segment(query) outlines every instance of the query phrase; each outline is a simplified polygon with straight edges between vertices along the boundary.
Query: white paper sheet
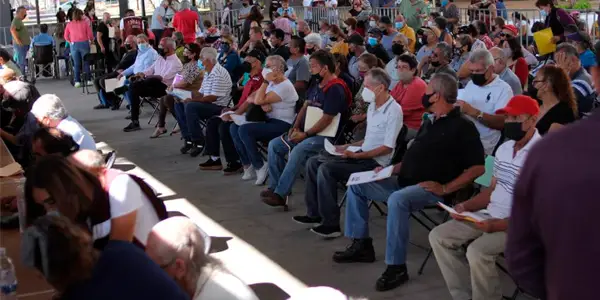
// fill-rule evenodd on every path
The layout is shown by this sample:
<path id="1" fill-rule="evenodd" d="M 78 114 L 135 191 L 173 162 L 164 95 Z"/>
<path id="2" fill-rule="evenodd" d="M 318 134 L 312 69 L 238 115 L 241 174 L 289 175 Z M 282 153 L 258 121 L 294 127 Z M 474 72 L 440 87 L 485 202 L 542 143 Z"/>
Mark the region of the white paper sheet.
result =
<path id="1" fill-rule="evenodd" d="M 376 173 L 372 171 L 359 172 L 351 174 L 346 185 L 348 186 L 372 182 L 377 181 L 391 177 L 393 170 L 394 166 L 391 165 L 379 171 L 381 172 Z"/>
<path id="2" fill-rule="evenodd" d="M 174 96 L 182 100 L 185 99 L 190 99 L 192 98 L 192 94 L 191 91 L 188 91 L 180 89 L 174 88 L 169 94 Z"/>
<path id="3" fill-rule="evenodd" d="M 467 212 L 459 213 L 451 207 L 448 206 L 441 202 L 436 203 L 442 208 L 450 213 L 458 215 L 465 217 L 468 221 L 475 222 L 479 222 L 492 218 L 492 217 L 487 214 L 486 210 L 482 210 L 475 212 Z"/>
<path id="4" fill-rule="evenodd" d="M 112 92 L 117 88 L 121 87 L 125 84 L 125 80 L 126 80 L 125 76 L 122 76 L 121 79 L 113 78 L 109 79 L 105 79 L 105 91 L 108 92 Z"/>
<path id="5" fill-rule="evenodd" d="M 327 152 L 332 155 L 337 156 L 342 156 L 343 153 L 339 152 L 336 151 L 336 147 L 327 139 L 325 139 L 325 142 L 324 147 Z M 361 147 L 355 146 L 349 146 L 346 150 L 353 152 L 357 152 L 361 150 Z"/>
<path id="6" fill-rule="evenodd" d="M 305 132 L 314 126 L 321 118 L 323 114 L 322 109 L 312 106 L 308 106 L 306 112 L 304 131 Z M 316 135 L 322 136 L 329 137 L 335 137 L 339 126 L 341 116 L 342 115 L 338 113 L 334 118 L 330 124 L 330 125 Z"/>
<path id="7" fill-rule="evenodd" d="M 111 26 L 109 26 L 108 29 L 108 37 L 110 38 L 114 38 L 115 36 L 115 28 Z"/>
<path id="8" fill-rule="evenodd" d="M 223 113 L 218 117 L 222 118 L 227 115 L 235 114 L 235 111 L 228 111 Z"/>
<path id="9" fill-rule="evenodd" d="M 247 121 L 245 115 L 231 114 L 230 115 L 230 116 L 235 124 L 239 126 L 249 123 L 252 123 Z"/>
<path id="10" fill-rule="evenodd" d="M 1 168 L 0 169 L 0 177 L 7 177 L 22 173 L 24 171 L 23 170 L 20 164 L 16 162 L 13 162 Z"/>

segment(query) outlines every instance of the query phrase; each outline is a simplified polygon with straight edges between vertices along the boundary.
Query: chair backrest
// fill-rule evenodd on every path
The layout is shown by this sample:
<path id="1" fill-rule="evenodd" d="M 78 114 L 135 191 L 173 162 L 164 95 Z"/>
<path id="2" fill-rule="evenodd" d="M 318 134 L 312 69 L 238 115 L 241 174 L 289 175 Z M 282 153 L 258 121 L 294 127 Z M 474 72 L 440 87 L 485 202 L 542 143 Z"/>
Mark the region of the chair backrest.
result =
<path id="1" fill-rule="evenodd" d="M 408 128 L 404 123 L 397 138 L 393 156 L 391 162 L 392 164 L 396 164 L 401 162 L 405 153 L 407 149 L 408 142 L 406 138 L 408 130 Z"/>
<path id="2" fill-rule="evenodd" d="M 494 156 L 488 155 L 485 160 L 485 173 L 476 179 L 475 180 L 474 182 L 484 187 L 489 187 L 491 184 L 491 182 L 493 174 L 493 169 L 495 158 Z"/>
<path id="3" fill-rule="evenodd" d="M 42 46 L 34 45 L 33 54 L 33 58 L 35 62 L 35 64 L 43 64 L 52 63 L 54 60 L 54 55 L 53 51 L 54 49 L 53 45 L 46 45 Z"/>

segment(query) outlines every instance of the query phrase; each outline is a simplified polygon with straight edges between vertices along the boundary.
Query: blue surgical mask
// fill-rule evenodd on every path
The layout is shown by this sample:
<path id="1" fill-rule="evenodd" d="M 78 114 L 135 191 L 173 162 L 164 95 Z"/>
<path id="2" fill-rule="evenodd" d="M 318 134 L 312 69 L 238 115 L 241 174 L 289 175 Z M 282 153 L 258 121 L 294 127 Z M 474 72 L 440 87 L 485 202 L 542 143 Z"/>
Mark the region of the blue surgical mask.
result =
<path id="1" fill-rule="evenodd" d="M 547 15 L 546 11 L 542 9 L 541 11 L 540 9 L 540 14 L 542 18 L 545 18 Z"/>
<path id="2" fill-rule="evenodd" d="M 441 2 L 441 6 L 444 7 L 448 4 L 448 0 L 442 0 Z"/>
<path id="3" fill-rule="evenodd" d="M 138 44 L 138 49 L 142 52 L 144 52 L 149 49 L 149 48 L 148 44 Z"/>
<path id="4" fill-rule="evenodd" d="M 205 70 L 205 68 L 201 60 L 198 60 L 197 63 L 198 68 L 201 70 Z"/>
<path id="5" fill-rule="evenodd" d="M 378 44 L 377 39 L 373 37 L 369 37 L 368 40 L 368 44 L 371 46 L 376 46 Z"/>
<path id="6" fill-rule="evenodd" d="M 395 27 L 396 29 L 400 29 L 403 28 L 404 24 L 404 22 L 395 22 Z"/>

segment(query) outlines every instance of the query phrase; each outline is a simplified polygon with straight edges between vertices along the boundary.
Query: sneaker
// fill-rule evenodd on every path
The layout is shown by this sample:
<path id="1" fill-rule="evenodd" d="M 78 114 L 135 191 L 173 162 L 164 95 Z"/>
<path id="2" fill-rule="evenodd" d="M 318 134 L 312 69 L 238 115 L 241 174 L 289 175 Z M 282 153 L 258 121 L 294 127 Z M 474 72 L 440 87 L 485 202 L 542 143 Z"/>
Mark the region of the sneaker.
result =
<path id="1" fill-rule="evenodd" d="M 250 180 L 254 178 L 255 174 L 255 170 L 253 166 L 249 166 L 249 167 L 244 169 L 243 173 L 242 180 Z"/>
<path id="2" fill-rule="evenodd" d="M 320 224 L 322 219 L 320 217 L 299 216 L 294 216 L 293 219 L 296 222 L 300 224 L 311 225 L 316 224 Z"/>
<path id="3" fill-rule="evenodd" d="M 256 175 L 257 179 L 256 180 L 255 185 L 259 186 L 264 184 L 267 178 L 268 174 L 268 164 L 265 162 L 262 167 L 258 170 L 257 169 Z"/>
<path id="4" fill-rule="evenodd" d="M 193 147 L 193 143 L 190 141 L 186 141 L 185 140 L 184 145 L 180 150 L 181 154 L 187 154 Z"/>
<path id="5" fill-rule="evenodd" d="M 87 81 L 86 84 L 88 86 L 93 86 L 93 82 L 91 81 Z"/>
<path id="6" fill-rule="evenodd" d="M 125 132 L 130 132 L 134 131 L 141 130 L 141 128 L 138 121 L 132 121 L 132 122 L 122 130 Z"/>
<path id="7" fill-rule="evenodd" d="M 226 168 L 223 171 L 224 175 L 231 175 L 238 174 L 243 172 L 243 166 L 238 162 L 234 162 L 232 163 L 228 163 Z"/>
<path id="8" fill-rule="evenodd" d="M 395 288 L 405 283 L 409 279 L 407 271 L 406 265 L 388 265 L 385 271 L 376 282 L 376 291 L 387 291 Z"/>
<path id="9" fill-rule="evenodd" d="M 214 160 L 211 158 L 209 158 L 206 162 L 199 164 L 199 168 L 202 170 L 222 170 L 223 168 L 222 164 L 220 159 Z"/>
<path id="10" fill-rule="evenodd" d="M 201 154 L 202 154 L 203 150 L 204 150 L 204 146 L 198 143 L 195 143 L 194 141 L 192 149 L 190 153 L 191 158 L 192 157 L 196 157 Z"/>
<path id="11" fill-rule="evenodd" d="M 339 226 L 330 226 L 320 225 L 311 229 L 312 232 L 323 237 L 328 238 L 335 238 L 341 236 L 341 230 Z"/>
<path id="12" fill-rule="evenodd" d="M 151 138 L 153 139 L 159 137 L 161 135 L 165 134 L 167 131 L 167 129 L 159 127 L 158 126 L 150 137 Z"/>
<path id="13" fill-rule="evenodd" d="M 338 251 L 334 253 L 333 257 L 333 261 L 339 263 L 347 263 L 360 262 L 371 263 L 375 261 L 375 254 L 371 238 L 366 238 L 364 239 L 354 239 L 351 244 L 343 251 Z"/>
<path id="14" fill-rule="evenodd" d="M 102 109 L 107 109 L 111 107 L 101 104 L 98 105 L 93 107 L 93 109 L 97 110 Z"/>
<path id="15" fill-rule="evenodd" d="M 81 83 L 79 82 L 75 82 L 74 85 L 75 88 L 80 88 L 81 87 Z"/>

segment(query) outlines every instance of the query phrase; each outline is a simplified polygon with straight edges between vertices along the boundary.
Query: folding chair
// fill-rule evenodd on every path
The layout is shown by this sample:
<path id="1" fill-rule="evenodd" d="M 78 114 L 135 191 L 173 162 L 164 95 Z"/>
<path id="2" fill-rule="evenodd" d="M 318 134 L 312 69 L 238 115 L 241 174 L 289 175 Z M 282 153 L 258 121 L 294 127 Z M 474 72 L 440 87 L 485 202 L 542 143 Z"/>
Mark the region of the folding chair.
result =
<path id="1" fill-rule="evenodd" d="M 54 45 L 47 45 L 43 46 L 34 46 L 31 59 L 29 63 L 30 79 L 29 81 L 34 85 L 37 77 L 44 73 L 51 73 L 53 77 L 56 77 L 56 73 L 54 49 Z"/>
<path id="2" fill-rule="evenodd" d="M 82 72 L 82 92 L 88 94 L 96 94 L 96 92 L 90 92 L 90 89 L 87 84 L 87 81 L 93 81 L 97 77 L 102 75 L 105 73 L 104 66 L 104 60 L 102 56 L 95 53 L 87 53 L 83 58 L 83 63 L 88 63 L 90 69 L 89 73 Z"/>
<path id="3" fill-rule="evenodd" d="M 61 69 L 60 62 L 64 60 L 65 68 L 65 75 L 69 76 L 69 70 L 70 72 L 69 63 L 69 56 L 67 52 L 66 46 L 66 42 L 62 41 L 64 42 L 60 42 L 58 48 L 58 52 L 55 58 L 56 62 L 55 67 L 55 75 L 57 79 L 61 79 Z"/>
<path id="4" fill-rule="evenodd" d="M 159 109 L 160 106 L 159 103 L 160 100 L 154 97 L 140 97 L 140 106 L 141 106 L 145 103 L 146 103 L 153 108 L 153 111 L 151 116 L 148 122 L 149 125 L 156 114 Z"/>

